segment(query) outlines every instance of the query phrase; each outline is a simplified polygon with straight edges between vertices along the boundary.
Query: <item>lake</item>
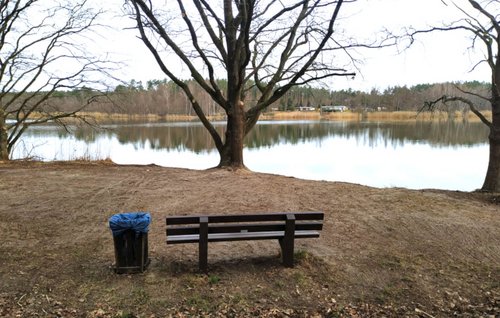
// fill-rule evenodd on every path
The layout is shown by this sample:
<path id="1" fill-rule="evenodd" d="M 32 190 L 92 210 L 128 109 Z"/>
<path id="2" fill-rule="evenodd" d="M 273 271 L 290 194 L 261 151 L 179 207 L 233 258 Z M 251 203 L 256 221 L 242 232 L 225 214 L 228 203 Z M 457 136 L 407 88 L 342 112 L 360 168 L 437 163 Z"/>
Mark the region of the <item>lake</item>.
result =
<path id="1" fill-rule="evenodd" d="M 431 188 L 469 191 L 481 188 L 488 162 L 488 130 L 482 123 L 449 121 L 367 122 L 303 120 L 299 121 L 260 121 L 245 140 L 244 158 L 246 166 L 253 171 L 277 174 L 312 180 L 343 181 L 378 187 L 403 187 L 413 189 Z M 218 165 L 219 156 L 209 135 L 201 124 L 192 122 L 140 123 L 105 124 L 101 130 L 74 127 L 72 135 L 57 127 L 49 125 L 33 127 L 28 130 L 13 152 L 13 159 L 28 157 L 41 160 L 109 159 L 118 164 L 153 164 L 169 167 L 179 167 L 195 169 L 205 169 Z M 214 123 L 219 131 L 223 132 L 224 122 Z"/>

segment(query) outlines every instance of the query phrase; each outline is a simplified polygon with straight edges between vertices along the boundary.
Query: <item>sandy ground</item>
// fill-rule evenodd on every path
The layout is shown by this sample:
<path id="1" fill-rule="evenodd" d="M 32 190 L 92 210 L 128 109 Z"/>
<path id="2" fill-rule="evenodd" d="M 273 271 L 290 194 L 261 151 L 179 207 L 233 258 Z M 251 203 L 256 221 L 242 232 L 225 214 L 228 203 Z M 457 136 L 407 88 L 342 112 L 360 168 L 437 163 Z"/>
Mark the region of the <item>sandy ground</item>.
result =
<path id="1" fill-rule="evenodd" d="M 346 183 L 311 181 L 245 171 L 208 170 L 202 171 L 145 166 L 118 166 L 108 163 L 50 163 L 17 162 L 0 164 L 0 316 L 153 317 L 207 314 L 229 316 L 265 315 L 286 316 L 327 316 L 332 313 L 342 316 L 368 316 L 381 311 L 390 316 L 498 316 L 500 299 L 500 216 L 499 195 L 435 190 L 380 189 Z M 168 215 L 248 213 L 249 212 L 324 211 L 325 225 L 320 238 L 299 241 L 295 250 L 303 251 L 294 270 L 279 266 L 279 245 L 272 241 L 217 243 L 209 245 L 209 277 L 197 273 L 197 249 L 195 244 L 166 246 L 164 218 Z M 144 274 L 116 276 L 110 268 L 114 260 L 113 241 L 107 221 L 113 213 L 149 211 L 153 219 L 148 236 L 151 266 Z"/>

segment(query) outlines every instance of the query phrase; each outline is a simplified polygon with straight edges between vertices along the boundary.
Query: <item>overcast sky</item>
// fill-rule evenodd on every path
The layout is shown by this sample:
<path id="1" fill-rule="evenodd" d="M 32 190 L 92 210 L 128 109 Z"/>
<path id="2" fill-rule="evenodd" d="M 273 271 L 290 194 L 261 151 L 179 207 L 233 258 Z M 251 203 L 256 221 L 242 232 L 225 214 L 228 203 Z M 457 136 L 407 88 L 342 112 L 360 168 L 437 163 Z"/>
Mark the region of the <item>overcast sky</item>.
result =
<path id="1" fill-rule="evenodd" d="M 409 49 L 399 53 L 395 48 L 380 50 L 366 50 L 355 53 L 362 59 L 356 79 L 337 78 L 328 82 L 328 87 L 333 90 L 348 89 L 369 91 L 373 88 L 383 91 L 387 87 L 451 81 L 463 81 L 470 80 L 489 81 L 488 67 L 482 66 L 472 72 L 469 71 L 481 57 L 482 51 L 473 52 L 469 49 L 470 39 L 467 34 L 456 32 L 442 32 L 420 36 L 415 44 Z M 342 8 L 342 19 L 337 22 L 348 33 L 360 38 L 372 38 L 384 27 L 398 34 L 403 27 L 424 28 L 433 25 L 438 25 L 458 19 L 461 15 L 452 5 L 450 0 L 360 0 L 355 3 L 346 3 Z M 161 79 L 165 77 L 141 41 L 136 38 L 137 30 L 123 30 L 123 28 L 134 24 L 122 17 L 116 19 L 119 28 L 103 38 L 103 46 L 117 57 L 124 60 L 128 65 L 121 70 L 119 77 L 127 81 L 133 79 L 145 82 L 151 79 Z M 470 6 L 466 0 L 457 0 L 454 2 L 470 11 Z M 111 6 L 115 2 L 117 7 L 121 6 L 122 0 L 115 0 L 105 3 Z M 443 2 L 449 3 L 447 7 Z"/>
<path id="2" fill-rule="evenodd" d="M 361 67 L 361 76 L 350 82 L 338 83 L 357 89 L 366 90 L 372 88 L 384 89 L 389 86 L 415 85 L 421 83 L 432 83 L 448 81 L 461 81 L 472 80 L 489 81 L 488 68 L 484 65 L 471 72 L 472 67 L 482 58 L 483 54 L 480 50 L 473 51 L 469 49 L 471 42 L 468 34 L 461 32 L 437 32 L 430 34 L 423 34 L 417 38 L 417 42 L 409 49 L 399 53 L 396 49 L 374 50 L 364 51 L 364 63 Z M 461 13 L 455 8 L 450 0 L 421 0 L 417 1 L 407 0 L 364 0 L 352 6 L 355 13 L 345 20 L 346 24 L 353 28 L 354 32 L 367 33 L 374 33 L 385 27 L 395 33 L 400 32 L 403 27 L 413 27 L 417 29 L 425 29 L 430 26 L 437 26 L 457 20 L 462 17 Z M 471 7 L 466 0 L 455 0 L 456 4 L 470 11 Z M 443 2 L 449 3 L 447 7 Z"/>

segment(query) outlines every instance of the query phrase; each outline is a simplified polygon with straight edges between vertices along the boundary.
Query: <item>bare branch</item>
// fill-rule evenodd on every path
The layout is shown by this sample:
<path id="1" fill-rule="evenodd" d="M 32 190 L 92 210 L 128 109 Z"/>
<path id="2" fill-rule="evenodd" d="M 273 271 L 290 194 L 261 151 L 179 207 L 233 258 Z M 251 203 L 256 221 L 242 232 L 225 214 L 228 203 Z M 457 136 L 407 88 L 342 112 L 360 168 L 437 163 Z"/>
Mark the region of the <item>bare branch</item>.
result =
<path id="1" fill-rule="evenodd" d="M 0 6 L 0 160 L 7 159 L 15 144 L 29 126 L 47 122 L 63 123 L 63 119 L 71 117 L 81 120 L 76 113 L 89 105 L 92 99 L 69 111 L 62 111 L 52 103 L 54 93 L 58 90 L 72 90 L 84 85 L 99 90 L 107 90 L 108 87 L 104 81 L 104 77 L 108 77 L 114 63 L 94 57 L 82 46 L 76 43 L 87 35 L 92 33 L 98 25 L 96 21 L 103 11 L 88 8 L 87 0 L 73 0 L 65 3 L 36 0 L 2 0 Z M 7 117 L 15 121 L 10 124 L 6 123 Z"/>
<path id="2" fill-rule="evenodd" d="M 181 23 L 164 23 L 157 11 L 153 10 L 151 3 L 144 0 L 130 0 L 142 39 L 165 74 L 184 90 L 198 116 L 213 138 L 224 162 L 237 162 L 242 165 L 241 151 L 243 138 L 257 121 L 262 110 L 274 103 L 293 87 L 319 81 L 335 76 L 354 76 L 354 72 L 349 71 L 355 59 L 348 51 L 355 47 L 376 47 L 369 44 L 359 44 L 344 38 L 342 32 L 334 33 L 340 9 L 348 0 L 296 0 L 290 1 L 224 0 L 217 6 L 206 0 L 176 0 L 176 7 L 168 7 L 170 17 L 179 19 Z M 216 133 L 187 86 L 180 79 L 179 72 L 174 65 L 167 63 L 169 55 L 176 55 L 189 70 L 191 78 L 226 112 L 228 122 L 224 140 Z M 246 105 L 246 95 L 251 87 L 257 87 L 252 104 Z M 333 53 L 341 54 L 349 61 L 341 63 Z M 225 93 L 221 92 L 217 78 L 223 78 Z M 231 149 L 236 149 L 234 154 Z"/>
<path id="3" fill-rule="evenodd" d="M 470 91 L 466 91 L 462 89 L 462 88 L 457 85 L 454 85 L 456 89 L 463 93 L 468 95 L 477 97 L 483 100 L 485 100 L 491 103 L 491 97 L 487 97 Z"/>
<path id="4" fill-rule="evenodd" d="M 223 97 L 219 90 L 208 85 L 203 77 L 192 62 L 190 58 L 174 41 L 168 34 L 168 33 L 157 19 L 152 10 L 143 0 L 134 0 L 132 1 L 136 14 L 136 20 L 141 23 L 142 31 L 144 31 L 144 27 L 150 24 L 145 24 L 142 18 L 138 19 L 137 18 L 142 10 L 149 22 L 157 30 L 158 34 L 175 53 L 189 69 L 191 73 L 191 75 L 203 89 L 209 93 L 220 106 L 223 106 L 225 102 Z M 144 41 L 147 37 L 145 32 L 141 32 L 141 37 Z M 156 50 L 156 48 L 151 45 L 150 49 Z M 155 57 L 158 62 L 159 54 L 158 53 L 158 58 Z M 173 75 L 173 73 L 169 71 L 169 73 Z"/>
<path id="5" fill-rule="evenodd" d="M 474 114 L 479 117 L 482 122 L 491 128 L 493 124 L 478 110 L 475 107 L 473 102 L 463 97 L 455 96 L 451 97 L 444 95 L 439 98 L 433 101 L 425 102 L 423 107 L 417 112 L 417 115 L 424 111 L 434 111 L 438 108 L 439 104 L 446 104 L 452 102 L 461 102 L 467 105 Z"/>
<path id="6" fill-rule="evenodd" d="M 158 52 L 149 40 L 149 39 L 146 35 L 139 8 L 138 4 L 133 2 L 136 14 L 137 25 L 141 35 L 141 38 L 153 55 L 163 72 L 177 84 L 184 92 L 191 102 L 194 109 L 196 113 L 205 127 L 209 132 L 214 140 L 217 148 L 222 148 L 222 140 L 215 128 L 210 122 L 205 115 L 188 86 L 185 83 L 172 73 L 164 63 Z"/>

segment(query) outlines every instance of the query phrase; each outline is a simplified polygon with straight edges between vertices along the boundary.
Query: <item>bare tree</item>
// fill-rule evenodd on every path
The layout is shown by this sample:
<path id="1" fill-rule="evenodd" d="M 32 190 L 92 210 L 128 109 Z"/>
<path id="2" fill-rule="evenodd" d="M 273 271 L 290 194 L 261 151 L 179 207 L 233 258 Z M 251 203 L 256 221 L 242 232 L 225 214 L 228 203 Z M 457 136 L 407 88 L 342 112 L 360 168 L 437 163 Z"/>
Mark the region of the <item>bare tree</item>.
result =
<path id="1" fill-rule="evenodd" d="M 129 0 L 142 40 L 149 49 L 164 73 L 182 89 L 190 101 L 195 112 L 212 137 L 220 155 L 219 167 L 244 168 L 243 154 L 244 138 L 257 122 L 262 111 L 277 101 L 292 88 L 336 76 L 355 76 L 345 68 L 352 60 L 347 50 L 355 45 L 342 38 L 343 34 L 336 26 L 343 3 L 348 1 L 300 0 L 288 1 L 230 0 L 218 1 L 196 0 L 176 0 L 175 8 L 162 1 L 160 8 L 150 0 Z M 191 89 L 182 79 L 182 71 L 178 65 L 182 67 L 227 115 L 227 124 L 224 136 L 220 135 L 209 120 Z M 227 79 L 227 85 L 223 90 L 219 85 L 218 78 Z M 248 94 L 255 87 L 259 94 Z M 340 53 L 344 58 L 339 59 Z"/>
<path id="2" fill-rule="evenodd" d="M 29 126 L 49 122 L 65 124 L 64 119 L 70 117 L 85 120 L 77 114 L 96 98 L 95 89 L 103 89 L 102 75 L 110 68 L 107 62 L 90 56 L 82 43 L 92 35 L 93 29 L 97 24 L 96 20 L 102 12 L 91 9 L 85 0 L 68 1 L 26 0 L 0 0 L 0 160 L 8 160 L 15 144 Z M 69 111 L 63 111 L 52 101 L 54 93 L 58 90 L 72 90 L 85 86 L 86 98 L 76 107 Z"/>
<path id="3" fill-rule="evenodd" d="M 472 0 L 468 0 L 470 7 L 464 8 L 456 5 L 454 1 L 443 1 L 445 5 L 454 7 L 461 12 L 463 18 L 449 25 L 411 32 L 410 36 L 412 41 L 417 34 L 441 31 L 464 31 L 471 36 L 471 48 L 482 47 L 485 53 L 484 59 L 479 60 L 473 69 L 482 64 L 486 64 L 491 71 L 491 90 L 488 96 L 460 88 L 457 84 L 456 88 L 457 94 L 452 96 L 444 95 L 434 101 L 426 103 L 425 107 L 432 110 L 451 103 L 461 103 L 470 109 L 489 129 L 489 162 L 482 190 L 496 192 L 500 191 L 500 62 L 499 58 L 500 52 L 500 2 L 488 0 L 479 2 Z M 492 114 L 491 121 L 477 109 L 478 101 L 485 101 L 491 106 Z"/>

